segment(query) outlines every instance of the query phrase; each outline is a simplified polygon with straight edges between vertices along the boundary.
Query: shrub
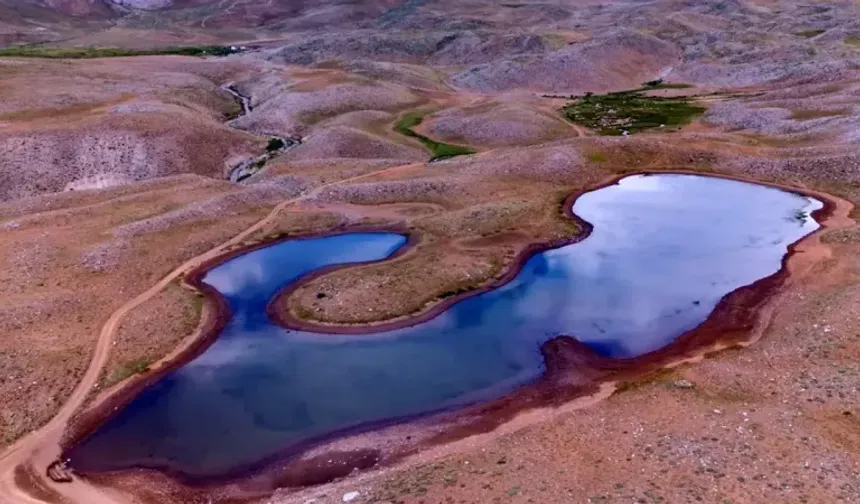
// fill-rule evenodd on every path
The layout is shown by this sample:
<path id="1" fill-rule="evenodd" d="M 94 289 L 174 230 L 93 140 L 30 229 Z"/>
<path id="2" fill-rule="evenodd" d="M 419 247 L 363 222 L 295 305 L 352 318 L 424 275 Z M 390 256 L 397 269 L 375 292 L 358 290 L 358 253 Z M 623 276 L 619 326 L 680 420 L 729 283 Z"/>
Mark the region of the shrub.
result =
<path id="1" fill-rule="evenodd" d="M 274 152 L 279 150 L 285 147 L 285 143 L 282 139 L 278 138 L 271 138 L 268 142 L 266 149 L 269 152 Z"/>

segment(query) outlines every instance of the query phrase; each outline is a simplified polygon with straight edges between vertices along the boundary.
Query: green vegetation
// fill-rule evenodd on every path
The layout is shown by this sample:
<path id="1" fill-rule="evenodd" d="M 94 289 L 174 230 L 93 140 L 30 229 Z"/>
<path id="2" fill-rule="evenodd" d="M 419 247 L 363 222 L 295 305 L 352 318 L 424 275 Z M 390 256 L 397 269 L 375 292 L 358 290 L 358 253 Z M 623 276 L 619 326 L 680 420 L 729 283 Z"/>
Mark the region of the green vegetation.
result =
<path id="1" fill-rule="evenodd" d="M 796 33 L 795 35 L 805 38 L 812 38 L 822 34 L 827 30 L 820 29 L 813 29 L 811 30 L 806 30 Z"/>
<path id="2" fill-rule="evenodd" d="M 401 134 L 418 139 L 421 143 L 431 151 L 431 161 L 462 155 L 474 154 L 476 151 L 468 147 L 440 142 L 431 139 L 415 132 L 411 129 L 420 124 L 426 114 L 425 112 L 411 112 L 402 116 L 395 125 L 394 130 Z"/>
<path id="3" fill-rule="evenodd" d="M 844 39 L 844 43 L 853 46 L 860 46 L 860 37 L 853 36 L 849 36 Z"/>
<path id="4" fill-rule="evenodd" d="M 546 44 L 553 50 L 558 50 L 570 44 L 565 37 L 555 33 L 550 33 L 541 35 L 541 37 Z"/>
<path id="5" fill-rule="evenodd" d="M 398 121 L 395 126 L 395 130 L 400 133 L 409 136 L 419 136 L 411 130 L 411 128 L 420 124 L 423 120 L 425 113 L 421 112 L 410 112 L 403 115 Z"/>
<path id="6" fill-rule="evenodd" d="M 647 373 L 641 376 L 633 378 L 632 380 L 619 381 L 615 389 L 619 392 L 634 390 L 653 384 L 669 384 L 679 378 L 674 369 L 662 369 L 652 373 Z"/>
<path id="7" fill-rule="evenodd" d="M 274 152 L 279 150 L 285 147 L 285 143 L 282 139 L 278 138 L 271 138 L 268 143 L 266 148 L 267 152 Z"/>
<path id="8" fill-rule="evenodd" d="M 606 161 L 607 159 L 605 154 L 600 152 L 595 152 L 593 153 L 589 153 L 587 157 L 588 157 L 589 161 L 596 163 L 601 163 Z"/>
<path id="9" fill-rule="evenodd" d="M 117 57 L 153 55 L 219 56 L 223 56 L 237 52 L 228 46 L 211 45 L 213 46 L 188 46 L 143 50 L 112 48 L 67 48 L 40 46 L 16 46 L 0 49 L 0 57 L 16 57 L 62 59 L 83 59 Z"/>
<path id="10" fill-rule="evenodd" d="M 203 307 L 204 307 L 205 299 L 202 293 L 196 292 L 192 299 L 192 306 L 195 314 L 195 318 L 199 321 L 199 320 L 202 315 Z"/>
<path id="11" fill-rule="evenodd" d="M 654 128 L 677 127 L 687 124 L 694 118 L 702 113 L 707 109 L 693 104 L 689 97 L 664 97 L 646 96 L 645 91 L 663 83 L 653 81 L 654 86 L 628 91 L 617 92 L 598 95 L 588 94 L 574 99 L 573 103 L 562 108 L 562 112 L 567 119 L 595 130 L 604 135 L 621 135 L 627 133 L 631 134 Z"/>
<path id="12" fill-rule="evenodd" d="M 141 358 L 123 363 L 118 369 L 105 378 L 101 386 L 104 387 L 109 387 L 129 377 L 149 370 L 149 366 L 154 362 L 154 359 L 148 358 Z"/>
<path id="13" fill-rule="evenodd" d="M 658 79 L 646 82 L 645 82 L 640 90 L 663 89 L 686 89 L 693 88 L 692 84 L 682 83 L 666 83 L 661 79 Z"/>

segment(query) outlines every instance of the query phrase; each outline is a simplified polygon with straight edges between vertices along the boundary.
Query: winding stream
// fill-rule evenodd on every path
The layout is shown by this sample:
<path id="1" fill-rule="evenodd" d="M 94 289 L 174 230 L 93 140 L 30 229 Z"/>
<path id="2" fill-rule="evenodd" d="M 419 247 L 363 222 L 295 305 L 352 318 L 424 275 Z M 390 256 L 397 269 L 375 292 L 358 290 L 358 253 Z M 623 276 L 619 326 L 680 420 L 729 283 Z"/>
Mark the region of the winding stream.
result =
<path id="1" fill-rule="evenodd" d="M 302 143 L 301 138 L 285 138 L 278 136 L 273 136 L 269 139 L 280 141 L 280 147 L 271 149 L 267 148 L 266 152 L 259 156 L 246 159 L 230 167 L 227 177 L 230 181 L 235 183 L 240 182 L 252 176 L 261 170 L 268 161 L 274 157 L 280 154 L 298 146 Z M 221 85 L 221 89 L 229 93 L 241 104 L 242 110 L 238 117 L 226 122 L 229 127 L 236 129 L 232 124 L 234 120 L 251 113 L 252 109 L 251 98 L 240 93 L 233 83 Z"/>
<path id="2" fill-rule="evenodd" d="M 561 334 L 572 335 L 602 355 L 620 358 L 640 355 L 660 348 L 704 321 L 724 294 L 777 272 L 788 246 L 819 227 L 809 214 L 823 205 L 817 200 L 771 188 L 729 180 L 683 175 L 627 176 L 618 184 L 588 193 L 576 200 L 574 212 L 595 226 L 592 235 L 582 242 L 537 254 L 528 260 L 514 280 L 499 289 L 463 300 L 428 322 L 379 334 L 331 335 L 287 330 L 268 321 L 265 304 L 285 285 L 310 271 L 329 265 L 386 258 L 406 242 L 402 235 L 386 233 L 359 233 L 284 242 L 241 255 L 209 271 L 204 280 L 227 297 L 233 316 L 218 340 L 201 355 L 148 388 L 69 453 L 72 468 L 83 471 L 102 471 L 136 467 L 169 469 L 190 477 L 215 477 L 312 438 L 349 426 L 496 398 L 542 375 L 543 363 L 539 348 L 544 341 Z"/>
<path id="3" fill-rule="evenodd" d="M 240 116 L 249 114 L 252 110 L 251 100 L 250 97 L 244 95 L 239 92 L 233 84 L 226 84 L 221 87 L 233 96 L 237 100 L 240 102 L 242 109 Z"/>

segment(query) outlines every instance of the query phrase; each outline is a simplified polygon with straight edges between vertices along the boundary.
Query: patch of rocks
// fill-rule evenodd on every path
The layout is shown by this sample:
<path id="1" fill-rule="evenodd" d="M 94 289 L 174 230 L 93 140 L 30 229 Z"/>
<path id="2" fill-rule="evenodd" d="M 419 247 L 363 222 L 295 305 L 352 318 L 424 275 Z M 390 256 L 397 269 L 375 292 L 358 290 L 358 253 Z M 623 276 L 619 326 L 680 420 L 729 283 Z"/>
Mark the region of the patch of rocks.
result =
<path id="1" fill-rule="evenodd" d="M 578 94 L 586 92 L 603 92 L 634 88 L 660 74 L 663 69 L 674 64 L 680 54 L 678 47 L 652 36 L 631 30 L 618 30 L 583 43 L 570 45 L 553 52 L 523 59 L 517 58 L 476 66 L 452 75 L 449 81 L 455 86 L 479 92 L 496 92 L 522 88 L 546 92 Z"/>
<path id="2" fill-rule="evenodd" d="M 445 197 L 462 193 L 464 189 L 460 185 L 440 179 L 410 180 L 360 183 L 345 185 L 336 185 L 325 188 L 317 197 L 318 201 L 331 202 L 346 202 L 356 204 L 372 204 L 391 203 L 405 201 L 431 201 L 435 198 Z"/>
<path id="3" fill-rule="evenodd" d="M 423 149 L 393 142 L 383 137 L 370 134 L 358 129 L 341 126 L 335 126 L 316 130 L 307 137 L 301 146 L 289 154 L 288 159 L 297 160 L 337 158 L 376 159 L 398 159 L 404 162 L 426 161 L 428 155 Z"/>
<path id="4" fill-rule="evenodd" d="M 232 121 L 232 126 L 260 135 L 267 135 L 272 132 L 291 137 L 305 137 L 309 132 L 309 126 L 325 118 L 349 112 L 361 110 L 383 110 L 400 109 L 416 102 L 417 98 L 406 89 L 392 85 L 342 83 L 325 86 L 318 90 L 300 92 L 281 89 L 280 93 L 256 105 L 250 113 Z"/>
<path id="5" fill-rule="evenodd" d="M 473 113 L 454 109 L 434 115 L 429 124 L 430 137 L 442 140 L 496 146 L 528 145 L 571 134 L 571 130 L 558 119 L 552 119 L 534 111 L 519 107 L 503 105 L 482 113 Z"/>
<path id="6" fill-rule="evenodd" d="M 164 231 L 175 225 L 201 220 L 209 220 L 242 214 L 250 208 L 273 206 L 286 199 L 297 196 L 306 190 L 307 186 L 301 179 L 290 176 L 281 176 L 268 179 L 260 183 L 247 185 L 238 190 L 192 203 L 165 213 L 112 228 L 112 234 L 117 238 L 130 238 L 146 234 Z"/>

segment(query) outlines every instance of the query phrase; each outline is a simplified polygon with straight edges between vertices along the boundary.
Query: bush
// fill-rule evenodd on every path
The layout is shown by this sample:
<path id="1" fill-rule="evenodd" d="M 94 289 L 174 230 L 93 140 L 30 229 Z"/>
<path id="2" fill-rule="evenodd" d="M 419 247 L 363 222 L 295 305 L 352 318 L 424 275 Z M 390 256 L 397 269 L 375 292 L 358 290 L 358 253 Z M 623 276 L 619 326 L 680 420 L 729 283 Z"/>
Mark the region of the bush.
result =
<path id="1" fill-rule="evenodd" d="M 285 147 L 285 143 L 282 139 L 278 138 L 271 138 L 268 143 L 266 149 L 269 152 L 274 152 L 279 150 Z"/>

